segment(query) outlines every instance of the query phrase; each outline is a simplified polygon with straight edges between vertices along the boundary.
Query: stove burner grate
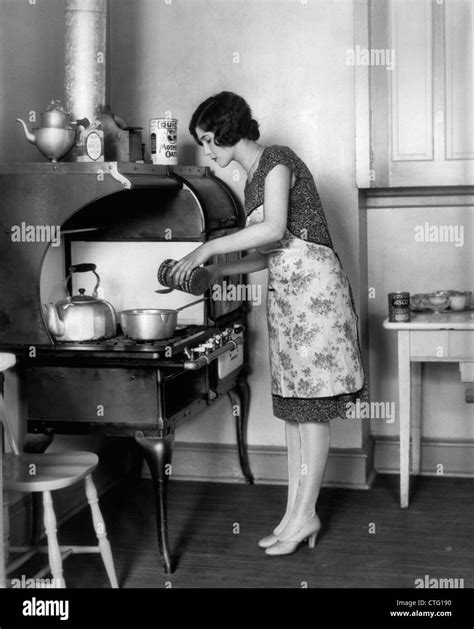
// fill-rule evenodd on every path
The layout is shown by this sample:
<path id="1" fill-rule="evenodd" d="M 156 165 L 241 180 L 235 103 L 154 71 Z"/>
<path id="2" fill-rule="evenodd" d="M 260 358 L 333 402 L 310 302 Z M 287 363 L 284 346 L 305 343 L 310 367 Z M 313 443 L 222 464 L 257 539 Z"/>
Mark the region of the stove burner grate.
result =
<path id="1" fill-rule="evenodd" d="M 175 330 L 175 334 L 170 338 L 155 340 L 137 340 L 121 335 L 107 339 L 94 340 L 90 341 L 62 341 L 55 344 L 56 349 L 64 349 L 108 351 L 160 351 L 171 348 L 173 356 L 182 351 L 187 344 L 194 345 L 212 335 L 213 329 L 207 326 L 197 325 L 189 325 Z"/>

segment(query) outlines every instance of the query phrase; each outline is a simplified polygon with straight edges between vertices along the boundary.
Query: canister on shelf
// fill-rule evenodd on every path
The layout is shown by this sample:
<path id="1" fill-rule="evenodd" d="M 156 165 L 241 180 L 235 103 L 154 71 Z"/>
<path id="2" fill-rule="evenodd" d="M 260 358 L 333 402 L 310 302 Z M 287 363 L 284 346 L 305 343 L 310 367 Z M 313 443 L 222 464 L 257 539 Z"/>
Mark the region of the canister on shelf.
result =
<path id="1" fill-rule="evenodd" d="M 178 165 L 177 150 L 177 119 L 169 118 L 155 118 L 150 120 L 151 157 L 154 164 L 174 165 Z"/>
<path id="2" fill-rule="evenodd" d="M 389 322 L 410 322 L 410 293 L 398 291 L 399 292 L 393 292 L 388 294 Z"/>
<path id="3" fill-rule="evenodd" d="M 104 131 L 97 128 L 97 125 L 92 125 L 87 128 L 80 128 L 77 134 L 76 148 L 77 162 L 104 162 Z"/>

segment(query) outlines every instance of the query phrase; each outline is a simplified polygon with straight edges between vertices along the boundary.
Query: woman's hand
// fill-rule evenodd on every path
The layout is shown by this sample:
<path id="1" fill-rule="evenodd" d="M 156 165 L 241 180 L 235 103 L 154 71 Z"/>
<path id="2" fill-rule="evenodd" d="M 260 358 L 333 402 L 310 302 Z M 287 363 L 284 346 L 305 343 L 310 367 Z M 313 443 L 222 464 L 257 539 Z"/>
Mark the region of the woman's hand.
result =
<path id="1" fill-rule="evenodd" d="M 193 269 L 205 263 L 213 255 L 210 250 L 209 243 L 204 243 L 196 249 L 180 260 L 173 266 L 170 273 L 173 283 L 180 284 L 190 277 L 189 276 Z"/>

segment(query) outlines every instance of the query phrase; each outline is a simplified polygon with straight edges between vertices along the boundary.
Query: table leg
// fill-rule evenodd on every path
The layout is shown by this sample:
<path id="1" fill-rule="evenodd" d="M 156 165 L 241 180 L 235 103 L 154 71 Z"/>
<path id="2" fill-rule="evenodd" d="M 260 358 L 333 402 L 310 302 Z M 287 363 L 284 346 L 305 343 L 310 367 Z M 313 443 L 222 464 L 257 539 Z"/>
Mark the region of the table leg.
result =
<path id="1" fill-rule="evenodd" d="M 167 574 L 172 573 L 173 569 L 168 539 L 167 516 L 167 488 L 168 480 L 171 470 L 172 449 L 174 440 L 174 433 L 171 433 L 163 437 L 148 437 L 136 435 L 135 440 L 144 449 L 144 456 L 150 470 L 153 482 L 156 506 L 156 516 L 158 543 L 159 549 L 162 559 L 163 570 Z"/>
<path id="2" fill-rule="evenodd" d="M 2 422 L 0 422 L 0 588 L 6 588 L 6 564 L 8 560 L 9 526 L 8 492 L 4 491 L 3 482 L 3 464 L 4 440 L 4 432 Z M 4 390 L 4 374 L 0 371 L 0 395 L 3 396 Z"/>
<path id="3" fill-rule="evenodd" d="M 399 420 L 400 442 L 400 506 L 404 508 L 408 507 L 409 501 L 409 471 L 410 421 L 411 386 L 410 379 L 410 340 L 409 331 L 398 331 L 398 368 L 399 390 Z"/>
<path id="4" fill-rule="evenodd" d="M 245 479 L 248 484 L 253 484 L 254 480 L 249 463 L 245 437 L 246 433 L 246 428 L 250 395 L 248 383 L 246 381 L 242 381 L 237 384 L 236 388 L 232 390 L 228 393 L 232 406 L 234 417 L 235 415 L 238 452 L 241 469 Z"/>
<path id="5" fill-rule="evenodd" d="M 414 361 L 411 365 L 411 400 L 412 422 L 412 430 L 411 434 L 412 442 L 412 470 L 414 475 L 419 475 L 421 468 L 421 411 L 422 379 L 423 363 Z"/>

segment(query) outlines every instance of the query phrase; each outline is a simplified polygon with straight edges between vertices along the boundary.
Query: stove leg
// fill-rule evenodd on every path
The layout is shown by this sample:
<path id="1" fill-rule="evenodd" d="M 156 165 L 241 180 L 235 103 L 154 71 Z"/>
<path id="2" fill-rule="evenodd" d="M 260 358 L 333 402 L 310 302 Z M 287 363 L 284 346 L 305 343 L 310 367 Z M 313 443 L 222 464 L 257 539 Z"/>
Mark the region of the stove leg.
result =
<path id="1" fill-rule="evenodd" d="M 143 448 L 145 459 L 149 467 L 152 476 L 156 505 L 156 516 L 158 543 L 159 549 L 162 559 L 162 563 L 165 574 L 173 573 L 173 569 L 168 539 L 167 514 L 167 486 L 171 468 L 172 449 L 174 440 L 174 433 L 170 433 L 168 436 L 155 438 L 140 436 L 135 437 L 136 442 Z"/>
<path id="2" fill-rule="evenodd" d="M 228 392 L 236 422 L 236 430 L 238 451 L 240 465 L 247 484 L 254 484 L 254 479 L 250 467 L 245 437 L 250 397 L 250 391 L 247 381 L 240 381 L 233 390 Z"/>

